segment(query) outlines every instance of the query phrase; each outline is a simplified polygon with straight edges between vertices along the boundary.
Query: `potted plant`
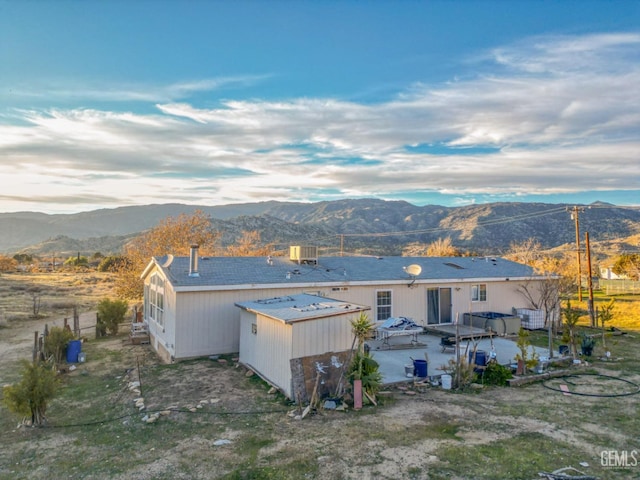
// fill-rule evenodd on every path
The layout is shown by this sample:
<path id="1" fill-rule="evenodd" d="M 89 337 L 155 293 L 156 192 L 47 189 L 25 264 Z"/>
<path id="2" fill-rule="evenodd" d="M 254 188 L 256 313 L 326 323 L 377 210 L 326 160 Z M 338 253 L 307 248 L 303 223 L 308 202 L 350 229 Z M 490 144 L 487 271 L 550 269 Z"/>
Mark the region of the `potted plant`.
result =
<path id="1" fill-rule="evenodd" d="M 593 349 L 595 345 L 595 341 L 594 338 L 588 335 L 584 334 L 582 334 L 581 343 L 581 352 L 583 356 L 587 356 L 589 357 L 592 355 Z"/>
<path id="2" fill-rule="evenodd" d="M 570 346 L 569 348 L 570 340 L 570 336 L 568 328 L 564 328 L 562 334 L 561 339 L 561 343 L 558 347 L 558 351 L 560 355 L 564 356 L 570 352 Z"/>

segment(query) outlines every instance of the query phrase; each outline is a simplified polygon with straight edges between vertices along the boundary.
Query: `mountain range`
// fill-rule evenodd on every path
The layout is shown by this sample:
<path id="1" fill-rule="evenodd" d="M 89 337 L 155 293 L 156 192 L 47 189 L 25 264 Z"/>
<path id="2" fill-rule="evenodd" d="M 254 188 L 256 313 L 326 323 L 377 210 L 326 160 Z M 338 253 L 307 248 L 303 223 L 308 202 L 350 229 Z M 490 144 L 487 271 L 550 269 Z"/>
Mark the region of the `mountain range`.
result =
<path id="1" fill-rule="evenodd" d="M 213 228 L 222 233 L 222 245 L 232 243 L 246 230 L 258 230 L 264 243 L 275 243 L 281 250 L 292 244 L 319 246 L 322 254 L 338 253 L 341 248 L 346 253 L 385 254 L 400 254 L 404 246 L 412 242 L 429 243 L 441 238 L 450 237 L 455 247 L 480 254 L 502 254 L 511 244 L 534 238 L 546 249 L 575 242 L 576 235 L 574 215 L 578 214 L 581 236 L 588 231 L 592 242 L 616 242 L 640 233 L 640 208 L 618 206 L 600 202 L 584 205 L 507 202 L 451 207 L 433 205 L 417 206 L 404 201 L 387 201 L 375 199 L 346 199 L 334 201 L 307 203 L 269 201 L 265 202 L 216 206 L 202 206 L 178 204 L 166 204 L 122 207 L 71 214 L 48 214 L 32 212 L 0 213 L 0 252 L 11 254 L 19 252 L 39 254 L 58 253 L 117 253 L 130 238 L 156 225 L 162 219 L 200 210 L 210 216 Z"/>

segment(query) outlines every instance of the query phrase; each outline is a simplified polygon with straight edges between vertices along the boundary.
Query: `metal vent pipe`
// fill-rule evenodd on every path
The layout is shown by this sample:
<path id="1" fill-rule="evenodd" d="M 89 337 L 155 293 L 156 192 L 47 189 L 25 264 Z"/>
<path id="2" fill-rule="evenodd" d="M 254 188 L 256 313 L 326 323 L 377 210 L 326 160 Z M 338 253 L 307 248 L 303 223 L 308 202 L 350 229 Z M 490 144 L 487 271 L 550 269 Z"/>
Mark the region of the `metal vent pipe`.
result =
<path id="1" fill-rule="evenodd" d="M 195 244 L 190 246 L 190 255 L 189 272 L 189 276 L 194 277 L 199 277 L 198 268 L 198 253 L 199 245 Z"/>

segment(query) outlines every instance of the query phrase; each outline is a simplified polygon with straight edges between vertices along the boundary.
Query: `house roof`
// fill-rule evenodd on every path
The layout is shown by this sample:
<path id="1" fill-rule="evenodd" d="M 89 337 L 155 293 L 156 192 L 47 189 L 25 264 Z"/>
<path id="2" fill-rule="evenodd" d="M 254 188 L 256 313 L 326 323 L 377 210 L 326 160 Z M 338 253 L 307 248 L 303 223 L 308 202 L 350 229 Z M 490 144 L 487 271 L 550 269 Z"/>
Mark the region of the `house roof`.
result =
<path id="1" fill-rule="evenodd" d="M 221 289 L 225 287 L 242 288 L 297 286 L 324 286 L 357 284 L 361 285 L 385 283 L 423 283 L 510 279 L 515 280 L 536 277 L 531 267 L 500 258 L 470 257 L 335 257 L 319 257 L 317 264 L 299 264 L 285 257 L 199 257 L 198 276 L 189 276 L 190 257 L 175 257 L 171 262 L 167 262 L 167 257 L 155 257 L 141 276 L 146 276 L 155 264 L 177 290 Z M 415 274 L 414 268 L 406 268 L 414 265 L 419 266 L 420 274 Z"/>
<path id="2" fill-rule="evenodd" d="M 238 302 L 236 306 L 252 312 L 267 316 L 287 323 L 322 318 L 368 310 L 371 308 L 326 297 L 306 294 L 297 294 L 252 301 Z"/>

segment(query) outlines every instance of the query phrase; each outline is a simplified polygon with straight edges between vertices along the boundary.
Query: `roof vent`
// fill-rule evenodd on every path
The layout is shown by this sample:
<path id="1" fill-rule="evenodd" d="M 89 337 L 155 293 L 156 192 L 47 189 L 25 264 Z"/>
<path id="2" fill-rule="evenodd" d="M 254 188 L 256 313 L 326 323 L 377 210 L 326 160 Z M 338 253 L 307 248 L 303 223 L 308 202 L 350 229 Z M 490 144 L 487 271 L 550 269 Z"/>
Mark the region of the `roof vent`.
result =
<path id="1" fill-rule="evenodd" d="M 318 262 L 318 248 L 315 246 L 290 246 L 290 260 L 296 262 L 300 264 L 304 263 L 316 265 Z"/>
<path id="2" fill-rule="evenodd" d="M 190 277 L 199 277 L 198 266 L 198 252 L 199 246 L 196 244 L 190 246 L 190 251 L 189 274 Z"/>

